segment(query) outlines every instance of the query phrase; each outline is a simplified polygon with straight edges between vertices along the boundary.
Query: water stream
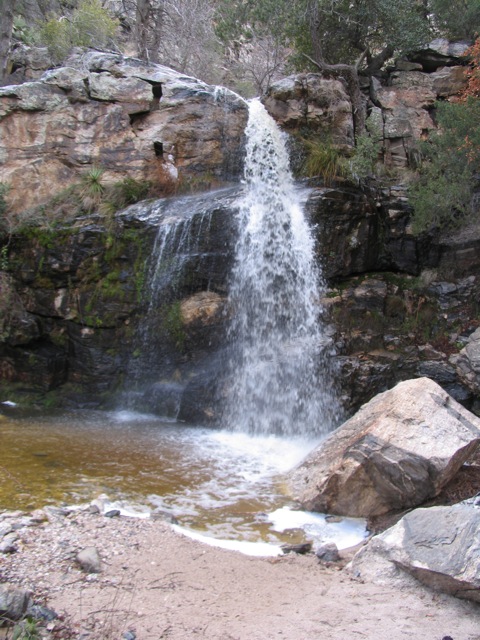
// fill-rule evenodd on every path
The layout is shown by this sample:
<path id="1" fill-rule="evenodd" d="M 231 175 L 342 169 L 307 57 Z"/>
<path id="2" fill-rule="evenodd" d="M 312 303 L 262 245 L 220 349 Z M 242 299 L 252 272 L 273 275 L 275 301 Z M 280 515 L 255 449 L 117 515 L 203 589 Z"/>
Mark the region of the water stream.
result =
<path id="1" fill-rule="evenodd" d="M 320 316 L 321 277 L 315 262 L 314 241 L 303 211 L 306 192 L 296 188 L 289 166 L 289 161 L 284 136 L 258 99 L 250 103 L 248 126 L 246 130 L 245 193 L 239 204 L 240 225 L 230 295 L 233 311 L 229 334 L 233 349 L 230 390 L 224 413 L 224 424 L 240 431 L 256 434 L 273 434 L 289 436 L 313 437 L 328 433 L 335 421 L 336 409 L 332 372 L 328 356 L 329 343 Z"/>

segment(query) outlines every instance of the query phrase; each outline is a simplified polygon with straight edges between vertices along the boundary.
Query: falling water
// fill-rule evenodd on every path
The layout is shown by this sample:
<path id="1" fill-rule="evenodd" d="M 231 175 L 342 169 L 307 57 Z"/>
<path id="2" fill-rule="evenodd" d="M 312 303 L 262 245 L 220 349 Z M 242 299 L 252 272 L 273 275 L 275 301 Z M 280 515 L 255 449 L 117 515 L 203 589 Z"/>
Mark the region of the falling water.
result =
<path id="1" fill-rule="evenodd" d="M 335 406 L 332 377 L 327 355 L 329 342 L 319 318 L 320 275 L 314 261 L 314 241 L 303 212 L 305 193 L 296 188 L 290 170 L 284 137 L 259 101 L 250 102 L 249 119 L 246 132 L 245 192 L 239 208 L 240 235 L 237 246 L 231 286 L 232 317 L 229 335 L 234 353 L 231 363 L 230 380 L 224 420 L 233 428 L 256 434 L 272 433 L 290 436 L 310 436 L 325 433 L 331 428 L 335 415 Z"/>
<path id="2" fill-rule="evenodd" d="M 127 382 L 120 401 L 121 408 L 153 411 L 167 418 L 177 418 L 184 386 L 172 377 L 178 368 L 178 355 L 176 351 L 174 330 L 177 326 L 180 300 L 196 292 L 200 286 L 203 290 L 210 290 L 210 278 L 217 279 L 223 257 L 214 245 L 215 225 L 223 211 L 229 211 L 231 204 L 239 197 L 235 189 L 223 189 L 213 193 L 165 199 L 134 205 L 123 213 L 125 217 L 143 221 L 158 229 L 146 271 L 144 290 L 146 309 L 138 328 L 126 377 Z"/>

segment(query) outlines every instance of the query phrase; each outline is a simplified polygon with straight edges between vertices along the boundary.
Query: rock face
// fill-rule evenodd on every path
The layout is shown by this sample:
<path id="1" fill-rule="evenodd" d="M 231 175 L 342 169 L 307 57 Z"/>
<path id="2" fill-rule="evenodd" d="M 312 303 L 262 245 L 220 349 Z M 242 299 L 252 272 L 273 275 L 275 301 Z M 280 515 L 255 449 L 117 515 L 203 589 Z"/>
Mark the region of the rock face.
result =
<path id="1" fill-rule="evenodd" d="M 89 167 L 98 166 L 105 170 L 105 180 L 116 181 L 128 176 L 139 180 L 148 180 L 172 193 L 182 181 L 199 180 L 199 176 L 207 174 L 221 181 L 237 176 L 241 172 L 243 136 L 247 115 L 246 102 L 228 90 L 219 90 L 167 68 L 114 54 L 90 52 L 70 58 L 66 67 L 46 72 L 39 80 L 18 85 L 0 88 L 0 180 L 10 184 L 12 197 L 11 206 L 18 211 L 40 204 L 78 179 Z"/>
<path id="2" fill-rule="evenodd" d="M 268 111 L 280 125 L 288 130 L 292 130 L 307 127 L 311 131 L 328 135 L 336 144 L 350 146 L 354 145 L 352 106 L 344 86 L 340 80 L 325 78 L 318 74 L 311 73 L 291 76 L 273 84 L 269 89 L 263 99 L 264 104 Z"/>
<path id="3" fill-rule="evenodd" d="M 389 84 L 385 86 L 377 86 L 375 93 L 376 104 L 381 108 L 381 113 L 377 112 L 376 117 L 376 122 L 382 122 L 381 131 L 383 135 L 385 160 L 393 166 L 404 166 L 408 163 L 410 155 L 419 140 L 426 137 L 430 131 L 436 130 L 436 126 L 432 117 L 432 111 L 435 101 L 440 98 L 445 98 L 456 94 L 466 85 L 465 66 L 454 66 L 441 68 L 431 73 L 427 73 L 420 71 L 396 71 L 391 74 Z"/>
<path id="4" fill-rule="evenodd" d="M 475 394 L 477 397 L 480 393 L 480 329 L 477 329 L 469 338 L 466 346 L 461 351 L 455 363 L 458 375 Z"/>
<path id="5" fill-rule="evenodd" d="M 305 509 L 349 516 L 368 517 L 415 506 L 436 495 L 480 445 L 480 420 L 456 402 L 435 383 L 427 378 L 401 382 L 393 389 L 377 396 L 348 421 L 334 432 L 291 473 L 288 479 L 291 493 Z"/>
<path id="6" fill-rule="evenodd" d="M 211 403 L 197 382 L 203 375 L 203 360 L 217 350 L 222 333 L 223 309 L 235 237 L 235 225 L 232 204 L 239 193 L 234 188 L 199 195 L 162 199 L 135 205 L 119 213 L 114 219 L 93 215 L 53 231 L 29 230 L 11 239 L 8 256 L 9 273 L 0 271 L 0 377 L 4 394 L 17 391 L 24 398 L 50 392 L 52 399 L 60 389 L 60 403 L 87 406 L 105 404 L 122 386 L 122 380 L 149 385 L 138 394 L 139 408 L 171 417 L 177 416 L 180 399 L 187 383 L 199 391 L 190 393 L 190 414 L 193 419 L 203 412 L 201 406 Z M 152 300 L 154 284 L 157 288 L 154 313 L 148 313 Z M 159 282 L 154 282 L 154 272 L 158 272 Z"/>
<path id="7" fill-rule="evenodd" d="M 350 566 L 357 576 L 379 582 L 385 582 L 398 576 L 398 569 L 403 570 L 431 588 L 462 598 L 480 602 L 480 503 L 476 504 L 474 499 L 452 506 L 433 507 L 426 509 L 417 509 L 403 517 L 395 526 L 375 537 L 355 556 Z"/>

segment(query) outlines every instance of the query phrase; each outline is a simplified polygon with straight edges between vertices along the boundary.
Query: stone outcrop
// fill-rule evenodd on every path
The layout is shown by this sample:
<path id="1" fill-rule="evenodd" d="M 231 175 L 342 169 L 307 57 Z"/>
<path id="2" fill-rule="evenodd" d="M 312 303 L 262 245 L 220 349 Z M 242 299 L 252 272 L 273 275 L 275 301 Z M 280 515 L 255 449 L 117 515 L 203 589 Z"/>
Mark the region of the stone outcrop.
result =
<path id="1" fill-rule="evenodd" d="M 404 168 L 415 161 L 418 142 L 437 129 L 434 118 L 434 106 L 436 101 L 454 96 L 466 86 L 465 63 L 464 53 L 469 45 L 465 43 L 451 43 L 440 39 L 432 42 L 428 48 L 409 60 L 400 59 L 387 75 L 381 78 L 362 78 L 368 110 L 367 128 L 382 142 L 382 159 L 387 166 Z M 293 75 L 272 85 L 263 99 L 266 108 L 282 127 L 303 137 L 305 129 L 311 134 L 319 134 L 341 147 L 348 148 L 354 145 L 353 130 L 352 105 L 342 81 L 329 78 L 317 73 Z"/>
<path id="2" fill-rule="evenodd" d="M 384 87 L 377 82 L 375 90 L 375 101 L 378 111 L 374 111 L 376 123 L 381 123 L 380 131 L 383 137 L 385 162 L 394 166 L 406 166 L 419 140 L 426 138 L 430 132 L 435 130 L 436 126 L 432 117 L 432 110 L 437 99 L 450 97 L 458 93 L 466 84 L 465 66 L 453 66 L 441 68 L 431 73 L 420 71 L 395 71 L 390 75 L 389 84 Z"/>
<path id="3" fill-rule="evenodd" d="M 290 491 L 304 509 L 349 516 L 368 517 L 419 505 L 439 493 L 443 486 L 451 480 L 464 462 L 472 456 L 480 443 L 480 420 L 463 408 L 435 383 L 425 377 L 400 383 L 393 389 L 377 396 L 319 445 L 288 477 Z"/>
<path id="4" fill-rule="evenodd" d="M 471 43 L 465 42 L 452 42 L 444 38 L 436 38 L 423 49 L 409 55 L 408 59 L 414 63 L 420 64 L 420 68 L 428 72 L 436 71 L 438 68 L 456 66 L 458 62 L 464 55 Z"/>
<path id="5" fill-rule="evenodd" d="M 340 80 L 323 77 L 314 73 L 291 76 L 273 84 L 268 90 L 263 99 L 264 105 L 275 120 L 284 128 L 288 130 L 296 130 L 307 127 L 310 132 L 322 133 L 330 137 L 336 144 L 353 147 L 354 141 L 352 106 L 344 85 Z"/>
<path id="6" fill-rule="evenodd" d="M 208 175 L 219 181 L 232 179 L 241 173 L 243 136 L 247 115 L 246 103 L 227 89 L 218 89 L 164 67 L 115 54 L 88 52 L 71 57 L 65 67 L 49 71 L 36 81 L 0 88 L 0 181 L 10 184 L 10 206 L 17 211 L 40 204 L 79 179 L 89 167 L 98 166 L 105 170 L 105 180 L 113 182 L 129 176 L 138 180 L 150 181 L 168 193 L 174 192 L 181 183 L 203 179 Z"/>
<path id="7" fill-rule="evenodd" d="M 457 597 L 480 602 L 480 503 L 478 498 L 451 506 L 443 506 L 417 509 L 406 515 L 394 526 L 383 533 L 372 538 L 366 546 L 356 554 L 351 564 L 351 569 L 356 576 L 381 583 L 401 580 L 401 573 L 405 572 L 430 587 Z"/>
<path id="8" fill-rule="evenodd" d="M 478 392 L 461 377 L 455 363 L 456 356 L 477 326 L 476 300 L 480 294 L 480 281 L 476 275 L 480 267 L 480 237 L 478 224 L 448 236 L 432 235 L 413 236 L 410 226 L 410 209 L 406 189 L 398 185 L 382 190 L 369 189 L 337 184 L 312 190 L 307 206 L 310 218 L 315 225 L 319 261 L 330 288 L 322 303 L 335 330 L 335 339 L 341 371 L 338 377 L 345 399 L 345 406 L 350 413 L 378 393 L 390 388 L 400 381 L 425 375 L 435 380 L 459 401 L 476 412 Z"/>

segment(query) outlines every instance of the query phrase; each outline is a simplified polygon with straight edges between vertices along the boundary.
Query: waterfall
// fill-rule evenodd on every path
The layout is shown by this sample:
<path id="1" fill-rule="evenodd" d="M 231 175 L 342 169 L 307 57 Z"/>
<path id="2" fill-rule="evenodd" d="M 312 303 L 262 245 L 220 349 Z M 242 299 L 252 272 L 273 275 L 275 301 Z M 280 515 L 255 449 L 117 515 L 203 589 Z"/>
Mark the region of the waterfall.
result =
<path id="1" fill-rule="evenodd" d="M 181 381 L 181 367 L 188 364 L 179 353 L 182 349 L 183 333 L 180 314 L 180 304 L 182 300 L 199 291 L 211 291 L 226 285 L 225 266 L 232 249 L 219 232 L 219 228 L 227 228 L 232 204 L 238 199 L 238 188 L 229 188 L 212 192 L 187 196 L 180 196 L 139 203 L 128 208 L 121 214 L 125 219 L 141 221 L 156 230 L 156 236 L 146 268 L 142 294 L 144 307 L 143 315 L 138 325 L 126 374 L 126 383 L 122 391 L 121 404 L 122 408 L 150 411 L 172 420 L 177 417 L 186 380 Z"/>
<path id="2" fill-rule="evenodd" d="M 276 434 L 292 436 L 310 436 L 325 433 L 332 427 L 336 413 L 333 389 L 333 377 L 328 361 L 329 342 L 320 318 L 321 275 L 315 263 L 314 241 L 303 211 L 306 193 L 295 186 L 290 169 L 284 137 L 259 100 L 250 103 L 246 135 L 245 190 L 239 205 L 239 235 L 230 291 L 231 315 L 229 334 L 232 352 L 223 423 L 228 427 L 256 434 Z"/>

